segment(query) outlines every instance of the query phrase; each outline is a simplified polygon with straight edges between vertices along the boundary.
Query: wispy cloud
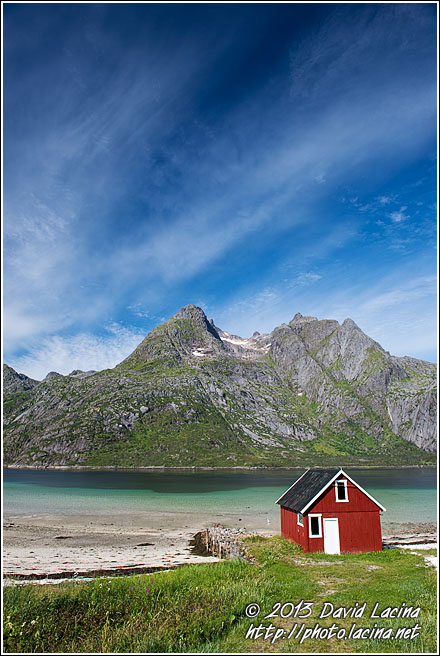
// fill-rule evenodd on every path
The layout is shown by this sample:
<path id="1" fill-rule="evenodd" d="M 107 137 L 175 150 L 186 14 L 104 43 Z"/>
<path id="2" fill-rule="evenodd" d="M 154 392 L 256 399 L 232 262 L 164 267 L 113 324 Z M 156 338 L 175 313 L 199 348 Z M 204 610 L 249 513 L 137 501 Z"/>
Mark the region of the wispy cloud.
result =
<path id="1" fill-rule="evenodd" d="M 407 206 L 401 206 L 399 210 L 393 212 L 388 215 L 392 220 L 395 223 L 399 223 L 406 220 L 411 217 L 408 216 L 410 215 L 404 214 L 405 210 L 407 210 Z"/>
<path id="2" fill-rule="evenodd" d="M 437 348 L 436 331 L 437 320 L 436 305 L 436 279 L 434 275 L 416 276 L 408 276 L 408 270 L 402 269 L 364 289 L 347 288 L 322 305 L 323 312 L 340 320 L 349 316 L 371 337 L 377 341 L 393 355 L 401 356 L 406 355 L 436 361 Z"/>
<path id="3" fill-rule="evenodd" d="M 377 341 L 394 355 L 411 355 L 436 362 L 436 279 L 434 275 L 423 276 L 407 279 L 407 271 L 401 271 L 368 287 L 360 288 L 349 283 L 344 286 L 339 284 L 331 291 L 332 282 L 323 289 L 312 293 L 310 287 L 303 289 L 279 285 L 260 293 L 253 295 L 246 293 L 243 298 L 237 298 L 229 305 L 220 310 L 218 324 L 227 331 L 244 336 L 250 335 L 256 330 L 269 333 L 275 326 L 289 322 L 296 312 L 322 319 L 336 319 L 341 323 L 347 317 L 352 318 L 364 332 Z"/>
<path id="4" fill-rule="evenodd" d="M 396 305 L 404 305 L 413 303 L 428 296 L 432 296 L 435 292 L 436 280 L 435 276 L 428 276 L 426 277 L 420 277 L 407 281 L 399 288 L 381 293 L 363 302 L 360 306 L 363 312 L 367 313 L 372 312 L 378 312 Z"/>
<path id="5" fill-rule="evenodd" d="M 321 275 L 313 272 L 302 272 L 295 277 L 291 280 L 286 279 L 286 281 L 290 287 L 303 287 L 311 285 L 315 283 L 323 277 Z"/>
<path id="6" fill-rule="evenodd" d="M 70 337 L 54 336 L 45 338 L 29 350 L 27 354 L 11 360 L 10 364 L 16 371 L 24 372 L 31 377 L 41 381 L 50 371 L 56 371 L 61 374 L 66 375 L 72 371 L 78 369 L 85 371 L 90 370 L 100 370 L 115 366 L 131 353 L 146 335 L 137 330 L 122 327 L 115 324 L 107 328 L 106 334 L 100 336 L 84 333 L 80 333 Z"/>
<path id="7" fill-rule="evenodd" d="M 23 45 L 24 22 L 6 24 L 7 109 L 5 127 L 5 354 L 14 359 L 39 338 L 42 353 L 53 356 L 44 339 L 68 331 L 91 336 L 100 326 L 126 314 L 151 322 L 165 318 L 170 308 L 202 297 L 216 320 L 215 308 L 227 319 L 234 305 L 245 329 L 245 311 L 268 327 L 276 303 L 276 318 L 284 316 L 283 304 L 306 302 L 306 292 L 323 284 L 334 257 L 356 264 L 364 227 L 372 217 L 377 231 L 391 232 L 385 247 L 403 252 L 424 222 L 412 220 L 417 207 L 393 188 L 378 188 L 380 180 L 393 177 L 403 164 L 417 160 L 435 138 L 435 79 L 430 72 L 429 22 L 426 12 L 406 5 L 330 9 L 300 37 L 294 31 L 286 49 L 280 49 L 271 71 L 249 83 L 265 27 L 263 12 L 276 10 L 259 6 L 253 30 L 242 31 L 247 22 L 247 7 L 204 9 L 231 13 L 222 28 L 193 9 L 206 30 L 188 23 L 173 32 L 174 6 L 168 18 L 159 6 L 151 9 L 128 5 L 125 29 L 110 20 L 114 7 L 83 5 L 80 19 L 59 23 L 62 47 L 56 57 L 44 52 L 46 30 L 56 35 L 56 10 L 45 9 L 46 22 L 35 20 L 32 38 Z M 285 260 L 294 262 L 288 299 L 274 279 Z M 340 214 L 331 203 L 345 193 L 347 211 Z M 137 12 L 147 12 L 127 41 Z M 238 268 L 236 278 L 225 283 L 231 262 Z M 237 87 L 228 87 L 235 71 L 241 70 Z M 24 5 L 23 16 L 36 10 Z"/>

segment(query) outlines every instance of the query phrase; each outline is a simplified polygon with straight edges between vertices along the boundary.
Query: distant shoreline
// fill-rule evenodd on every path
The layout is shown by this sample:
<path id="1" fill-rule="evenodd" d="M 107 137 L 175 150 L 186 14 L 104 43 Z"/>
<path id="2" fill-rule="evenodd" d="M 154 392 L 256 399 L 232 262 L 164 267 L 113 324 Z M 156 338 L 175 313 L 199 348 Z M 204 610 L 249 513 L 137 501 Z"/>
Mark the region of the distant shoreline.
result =
<path id="1" fill-rule="evenodd" d="M 47 470 L 74 471 L 155 471 L 159 470 L 164 471 L 243 471 L 285 471 L 306 469 L 308 466 L 282 466 L 278 467 L 252 466 L 219 467 L 199 466 L 163 466 L 159 465 L 155 466 L 134 467 L 114 466 L 84 466 L 86 465 L 60 466 L 52 465 L 44 467 L 40 466 L 20 465 L 3 465 L 3 469 L 8 470 L 24 470 L 47 471 Z M 428 464 L 424 465 L 391 465 L 387 466 L 377 465 L 347 465 L 343 467 L 346 469 L 377 469 L 384 470 L 407 469 L 417 469 L 428 468 L 437 469 L 437 464 Z M 332 467 L 330 468 L 337 468 L 337 466 Z"/>

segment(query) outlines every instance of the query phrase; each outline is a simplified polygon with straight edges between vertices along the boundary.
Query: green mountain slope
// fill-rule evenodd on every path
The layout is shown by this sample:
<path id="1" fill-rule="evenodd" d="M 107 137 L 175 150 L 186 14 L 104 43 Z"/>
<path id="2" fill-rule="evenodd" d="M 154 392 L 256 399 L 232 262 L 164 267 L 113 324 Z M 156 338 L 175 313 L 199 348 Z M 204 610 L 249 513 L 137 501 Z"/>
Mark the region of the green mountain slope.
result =
<path id="1" fill-rule="evenodd" d="M 51 373 L 42 383 L 27 380 L 6 365 L 5 376 L 16 385 L 4 385 L 4 464 L 26 465 L 213 466 L 265 465 L 282 466 L 321 464 L 418 464 L 435 462 L 436 436 L 436 366 L 416 359 L 392 357 L 348 319 L 341 323 L 296 315 L 292 321 L 275 329 L 271 334 L 244 339 L 225 333 L 208 320 L 201 309 L 190 304 L 150 333 L 128 358 L 114 368 L 98 372 L 73 372 L 68 377 Z"/>

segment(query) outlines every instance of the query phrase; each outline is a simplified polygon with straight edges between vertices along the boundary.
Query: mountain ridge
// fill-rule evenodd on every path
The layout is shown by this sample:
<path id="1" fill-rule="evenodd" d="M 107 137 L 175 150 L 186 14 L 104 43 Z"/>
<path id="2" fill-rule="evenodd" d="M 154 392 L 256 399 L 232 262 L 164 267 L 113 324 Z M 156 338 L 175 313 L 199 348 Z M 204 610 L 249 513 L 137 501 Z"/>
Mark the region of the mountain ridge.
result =
<path id="1" fill-rule="evenodd" d="M 97 372 L 72 372 L 66 377 L 52 372 L 41 382 L 33 381 L 4 364 L 5 420 L 5 464 L 66 465 L 80 464 L 141 466 L 154 465 L 247 465 L 284 466 L 288 463 L 379 463 L 383 459 L 410 464 L 429 461 L 436 449 L 436 365 L 412 358 L 392 356 L 348 318 L 341 322 L 296 314 L 290 322 L 262 335 L 257 332 L 246 339 L 219 329 L 197 305 L 186 305 L 165 322 L 154 328 L 127 358 L 113 368 Z"/>

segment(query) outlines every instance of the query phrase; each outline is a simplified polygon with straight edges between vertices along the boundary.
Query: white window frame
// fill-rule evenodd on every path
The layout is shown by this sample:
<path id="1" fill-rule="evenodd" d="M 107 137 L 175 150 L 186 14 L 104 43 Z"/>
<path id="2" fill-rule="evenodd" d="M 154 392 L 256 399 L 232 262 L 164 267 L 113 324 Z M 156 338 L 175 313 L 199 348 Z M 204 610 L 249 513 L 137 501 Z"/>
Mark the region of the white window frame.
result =
<path id="1" fill-rule="evenodd" d="M 349 501 L 348 497 L 348 493 L 347 480 L 345 479 L 340 479 L 335 481 L 335 494 L 336 502 L 340 503 L 341 502 L 347 502 Z M 344 485 L 345 493 L 345 499 L 339 499 L 338 496 L 338 485 L 341 483 L 345 484 Z"/>
<path id="2" fill-rule="evenodd" d="M 303 513 L 298 512 L 297 515 L 297 524 L 303 527 L 304 525 L 304 521 L 303 523 L 304 518 L 302 514 Z"/>
<path id="3" fill-rule="evenodd" d="M 310 514 L 308 515 L 309 519 L 309 537 L 312 538 L 322 538 L 323 535 L 322 530 L 322 514 L 318 514 L 316 513 L 314 514 Z M 312 517 L 317 517 L 319 521 L 319 533 L 318 535 L 314 535 L 312 534 L 311 525 L 311 521 Z"/>

